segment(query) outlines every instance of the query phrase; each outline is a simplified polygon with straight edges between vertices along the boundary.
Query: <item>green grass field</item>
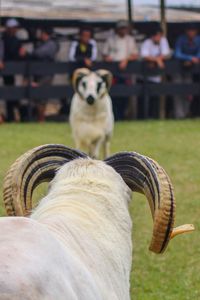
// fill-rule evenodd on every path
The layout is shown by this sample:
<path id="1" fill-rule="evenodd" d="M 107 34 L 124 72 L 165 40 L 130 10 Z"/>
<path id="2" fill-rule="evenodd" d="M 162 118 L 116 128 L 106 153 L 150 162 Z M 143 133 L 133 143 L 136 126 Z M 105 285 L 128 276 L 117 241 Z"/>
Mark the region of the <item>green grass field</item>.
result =
<path id="1" fill-rule="evenodd" d="M 149 252 L 148 247 L 151 238 L 152 222 L 148 205 L 146 200 L 142 195 L 133 194 L 133 200 L 130 206 L 130 210 L 133 221 L 133 244 L 134 248 L 133 259 L 133 270 L 131 276 L 131 300 L 196 300 L 200 299 L 200 238 L 199 234 L 200 224 L 200 120 L 195 121 L 141 122 L 120 123 L 116 124 L 114 137 L 112 143 L 112 153 L 124 150 L 133 150 L 149 156 L 158 161 L 166 170 L 170 176 L 175 188 L 177 204 L 177 210 L 176 225 L 180 225 L 184 223 L 194 223 L 196 230 L 194 233 L 180 236 L 171 241 L 168 249 L 164 255 L 156 255 Z M 0 164 L 1 200 L 0 211 L 1 215 L 5 214 L 2 203 L 2 184 L 5 173 L 7 169 L 16 158 L 27 150 L 38 145 L 48 143 L 62 143 L 73 147 L 69 126 L 66 124 L 30 124 L 26 125 L 20 124 L 18 125 L 6 125 L 0 126 Z"/>

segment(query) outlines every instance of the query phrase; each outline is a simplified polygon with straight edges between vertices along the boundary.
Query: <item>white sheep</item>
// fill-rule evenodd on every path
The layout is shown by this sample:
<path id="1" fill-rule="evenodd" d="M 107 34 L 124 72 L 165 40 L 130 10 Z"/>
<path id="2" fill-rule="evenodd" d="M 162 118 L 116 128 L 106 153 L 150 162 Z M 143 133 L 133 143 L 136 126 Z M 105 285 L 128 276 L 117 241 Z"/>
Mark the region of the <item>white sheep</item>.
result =
<path id="1" fill-rule="evenodd" d="M 0 296 L 1 300 L 21 299 L 32 300 L 78 300 L 129 300 L 129 279 L 132 261 L 131 220 L 128 209 L 128 204 L 131 199 L 131 190 L 144 193 L 148 198 L 154 221 L 153 239 L 150 247 L 152 251 L 159 253 L 164 251 L 171 237 L 181 232 L 191 230 L 191 227 L 173 229 L 175 203 L 172 186 L 168 177 L 162 168 L 156 163 L 147 157 L 131 152 L 119 153 L 109 158 L 104 162 L 90 159 L 84 154 L 61 145 L 44 145 L 28 152 L 17 160 L 10 169 L 6 177 L 4 185 L 4 201 L 9 215 L 26 215 L 30 213 L 33 191 L 37 185 L 44 181 L 50 181 L 53 177 L 47 196 L 42 199 L 29 218 L 20 217 L 0 218 Z"/>
<path id="2" fill-rule="evenodd" d="M 110 140 L 113 132 L 114 122 L 111 99 L 108 92 L 112 83 L 112 74 L 106 70 L 100 70 L 93 72 L 85 68 L 81 68 L 76 70 L 73 75 L 73 84 L 75 93 L 72 99 L 70 114 L 70 118 L 69 118 L 73 136 L 75 142 L 76 148 L 87 151 L 89 155 L 94 158 L 98 158 L 101 147 L 103 146 L 103 154 L 106 158 L 109 154 Z"/>

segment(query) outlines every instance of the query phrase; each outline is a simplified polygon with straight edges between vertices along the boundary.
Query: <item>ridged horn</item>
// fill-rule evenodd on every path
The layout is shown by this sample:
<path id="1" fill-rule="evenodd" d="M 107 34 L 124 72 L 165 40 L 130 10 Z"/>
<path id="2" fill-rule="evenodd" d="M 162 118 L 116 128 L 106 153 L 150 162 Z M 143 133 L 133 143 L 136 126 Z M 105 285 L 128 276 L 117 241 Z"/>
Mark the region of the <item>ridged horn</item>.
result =
<path id="1" fill-rule="evenodd" d="M 85 68 L 79 68 L 75 70 L 72 77 L 72 84 L 75 91 L 79 90 L 78 89 L 78 85 L 81 79 L 85 76 L 89 75 L 92 72 L 89 69 Z"/>
<path id="2" fill-rule="evenodd" d="M 168 176 L 162 167 L 155 161 L 147 157 L 134 152 L 121 152 L 106 159 L 105 162 L 116 170 L 122 177 L 131 190 L 144 194 L 147 198 L 149 203 L 154 223 L 153 228 L 153 233 L 151 243 L 149 249 L 156 253 L 161 253 L 165 251 L 170 239 L 179 234 L 192 231 L 194 230 L 193 225 L 186 224 L 177 228 L 173 228 L 175 219 L 175 198 L 172 184 Z"/>
<path id="3" fill-rule="evenodd" d="M 87 157 L 87 155 L 77 150 L 71 149 L 63 145 L 55 144 L 47 144 L 35 148 L 27 152 L 16 160 L 14 164 L 10 168 L 8 171 L 4 181 L 3 194 L 3 198 L 6 210 L 9 216 L 24 216 L 29 215 L 32 209 L 32 195 L 34 190 L 40 183 L 44 182 L 48 182 L 52 180 L 54 176 L 56 171 L 64 164 L 74 159 L 82 157 L 83 158 Z"/>
<path id="4" fill-rule="evenodd" d="M 97 70 L 96 73 L 105 81 L 108 91 L 111 88 L 112 84 L 113 76 L 111 72 L 107 70 L 101 69 Z"/>

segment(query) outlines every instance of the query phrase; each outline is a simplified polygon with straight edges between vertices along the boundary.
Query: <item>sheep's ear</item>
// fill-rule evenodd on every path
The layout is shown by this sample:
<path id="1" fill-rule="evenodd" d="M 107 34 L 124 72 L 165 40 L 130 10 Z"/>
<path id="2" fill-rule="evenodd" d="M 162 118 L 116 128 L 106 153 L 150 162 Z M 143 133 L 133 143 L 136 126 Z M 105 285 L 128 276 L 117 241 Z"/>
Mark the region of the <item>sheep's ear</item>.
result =
<path id="1" fill-rule="evenodd" d="M 77 91 L 78 85 L 81 79 L 85 76 L 90 74 L 90 70 L 86 68 L 78 68 L 80 69 L 76 69 L 73 74 L 72 78 L 72 82 L 74 90 Z"/>
<path id="2" fill-rule="evenodd" d="M 107 70 L 103 69 L 101 69 L 95 72 L 106 82 L 107 89 L 109 90 L 111 88 L 112 84 L 113 76 L 111 72 Z"/>

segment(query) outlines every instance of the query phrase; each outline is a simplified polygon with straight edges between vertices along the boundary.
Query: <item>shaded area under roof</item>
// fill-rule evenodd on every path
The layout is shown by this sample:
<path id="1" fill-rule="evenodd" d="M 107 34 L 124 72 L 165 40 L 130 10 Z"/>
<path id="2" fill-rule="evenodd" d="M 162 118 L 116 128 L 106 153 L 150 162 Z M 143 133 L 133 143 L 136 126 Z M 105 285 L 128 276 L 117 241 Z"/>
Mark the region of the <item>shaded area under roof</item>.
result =
<path id="1" fill-rule="evenodd" d="M 74 0 L 25 0 L 2 0 L 2 14 L 8 16 L 12 16 L 36 18 L 76 19 L 99 20 L 105 20 L 107 21 L 127 18 L 127 5 L 131 6 L 132 3 L 134 20 L 155 20 L 160 21 L 160 12 L 159 3 L 165 0 L 157 0 L 158 6 L 144 5 L 133 5 L 135 1 L 133 0 L 81 0 L 75 4 Z M 166 18 L 170 21 L 199 20 L 199 14 L 195 11 L 189 12 L 184 10 L 176 10 L 172 8 L 166 10 Z"/>

